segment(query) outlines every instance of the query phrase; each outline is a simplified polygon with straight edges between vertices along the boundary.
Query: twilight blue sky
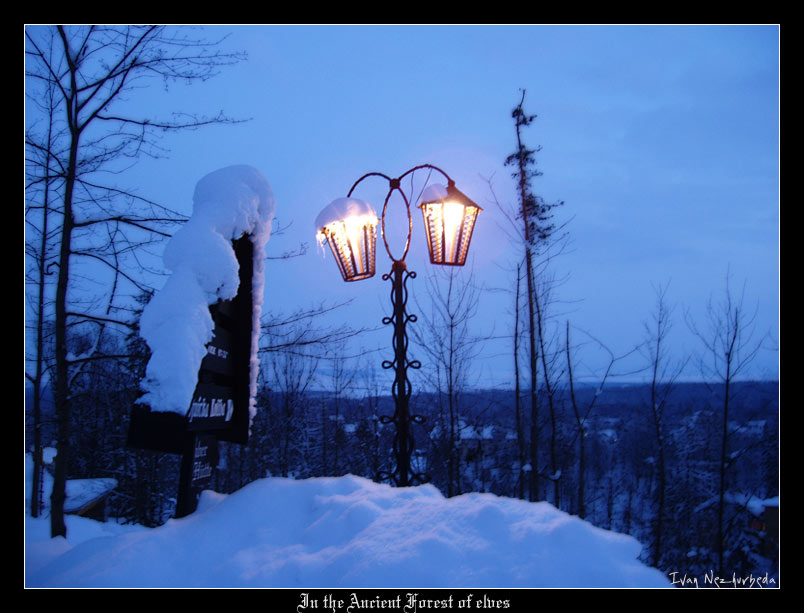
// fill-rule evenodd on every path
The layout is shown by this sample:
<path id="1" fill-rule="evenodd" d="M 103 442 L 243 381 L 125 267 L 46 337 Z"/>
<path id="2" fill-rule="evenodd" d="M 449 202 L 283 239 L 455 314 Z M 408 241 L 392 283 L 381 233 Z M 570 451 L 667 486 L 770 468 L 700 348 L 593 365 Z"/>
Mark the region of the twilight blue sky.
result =
<path id="1" fill-rule="evenodd" d="M 568 222 L 569 249 L 550 266 L 562 283 L 555 291 L 554 326 L 570 320 L 579 341 L 586 330 L 619 354 L 639 343 L 655 303 L 654 286 L 668 284 L 667 298 L 676 308 L 670 340 L 674 357 L 681 358 L 701 349 L 684 322 L 685 311 L 703 327 L 707 300 L 721 297 L 728 271 L 736 292 L 745 284 L 745 307 L 756 314 L 757 335 L 770 331 L 768 349 L 757 356 L 751 376 L 778 377 L 779 213 L 779 34 L 777 26 L 582 26 L 224 26 L 206 28 L 208 35 L 230 34 L 224 48 L 247 51 L 249 58 L 207 83 L 186 88 L 141 90 L 130 101 L 166 111 L 218 112 L 252 120 L 169 137 L 170 158 L 142 161 L 120 180 L 160 202 L 189 213 L 194 185 L 204 174 L 231 164 L 250 164 L 263 172 L 275 191 L 278 219 L 291 228 L 268 243 L 269 256 L 308 243 L 306 256 L 268 265 L 264 310 L 287 312 L 325 300 L 354 300 L 352 307 L 332 314 L 331 324 L 353 317 L 362 325 L 377 325 L 388 310 L 389 286 L 378 276 L 391 266 L 382 248 L 378 252 L 378 275 L 367 281 L 343 283 L 329 253 L 324 257 L 316 250 L 313 223 L 318 212 L 370 170 L 395 176 L 420 163 L 436 164 L 452 176 L 458 187 L 483 207 L 470 257 L 476 283 L 485 287 L 475 323 L 477 334 L 510 335 L 512 296 L 493 288 L 511 288 L 518 246 L 509 242 L 490 187 L 502 203 L 515 203 L 514 183 L 502 162 L 516 147 L 511 111 L 526 88 L 526 110 L 539 116 L 525 134 L 526 144 L 543 148 L 536 158 L 543 176 L 534 181 L 534 190 L 548 202 L 564 200 L 556 219 Z M 471 379 L 481 386 L 512 386 L 510 340 L 487 341 Z M 420 275 L 410 286 L 422 302 L 425 276 L 432 271 L 417 210 L 408 265 Z M 602 354 L 589 343 L 578 350 L 578 369 L 593 378 L 604 364 Z M 390 329 L 384 328 L 360 341 L 367 348 L 385 347 L 375 361 L 390 357 Z M 386 188 L 378 183 L 355 195 L 381 207 Z M 641 364 L 636 357 L 620 368 L 627 371 Z"/>

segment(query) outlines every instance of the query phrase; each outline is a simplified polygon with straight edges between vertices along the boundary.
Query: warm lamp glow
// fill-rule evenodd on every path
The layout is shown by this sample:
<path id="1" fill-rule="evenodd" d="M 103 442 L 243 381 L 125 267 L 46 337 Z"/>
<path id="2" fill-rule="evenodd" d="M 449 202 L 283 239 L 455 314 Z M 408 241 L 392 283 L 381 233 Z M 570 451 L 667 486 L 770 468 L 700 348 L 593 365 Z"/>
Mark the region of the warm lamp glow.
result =
<path id="1" fill-rule="evenodd" d="M 465 264 L 472 235 L 477 216 L 482 209 L 475 204 L 451 184 L 446 188 L 440 185 L 431 186 L 423 195 L 421 205 L 431 262 L 435 264 L 461 266 Z"/>
<path id="2" fill-rule="evenodd" d="M 317 223 L 318 228 L 317 237 L 320 246 L 326 240 L 329 245 L 344 280 L 353 281 L 369 278 L 375 274 L 376 245 L 376 227 L 379 220 L 371 207 L 366 203 L 350 199 L 341 199 L 334 202 L 322 212 Z"/>

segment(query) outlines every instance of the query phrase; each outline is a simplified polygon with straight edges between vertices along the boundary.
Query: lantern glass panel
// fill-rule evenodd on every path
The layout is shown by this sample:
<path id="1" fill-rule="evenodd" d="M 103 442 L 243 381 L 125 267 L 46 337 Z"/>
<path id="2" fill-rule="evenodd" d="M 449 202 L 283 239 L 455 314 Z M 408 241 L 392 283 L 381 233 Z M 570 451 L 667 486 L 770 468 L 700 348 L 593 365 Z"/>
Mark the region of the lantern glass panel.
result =
<path id="1" fill-rule="evenodd" d="M 376 228 L 378 221 L 377 217 L 372 215 L 351 216 L 343 220 L 331 222 L 319 230 L 319 242 L 327 241 L 344 280 L 349 281 L 355 281 L 372 277 L 375 273 L 376 249 Z"/>
<path id="2" fill-rule="evenodd" d="M 433 264 L 461 266 L 465 263 L 477 215 L 481 209 L 475 205 L 449 199 L 433 202 L 423 203 L 420 207 L 422 211 L 430 255 L 430 259 Z"/>

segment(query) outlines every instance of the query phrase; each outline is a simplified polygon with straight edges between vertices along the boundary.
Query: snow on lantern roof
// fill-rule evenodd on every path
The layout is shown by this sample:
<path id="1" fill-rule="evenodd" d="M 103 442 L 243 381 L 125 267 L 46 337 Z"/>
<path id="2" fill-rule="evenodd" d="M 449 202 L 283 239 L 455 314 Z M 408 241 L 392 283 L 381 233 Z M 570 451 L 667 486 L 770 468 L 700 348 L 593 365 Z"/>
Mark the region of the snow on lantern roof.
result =
<path id="1" fill-rule="evenodd" d="M 359 199 L 351 198 L 338 198 L 331 203 L 320 212 L 315 221 L 316 230 L 320 231 L 329 224 L 340 221 L 350 217 L 372 217 L 377 220 L 377 215 L 375 210 L 369 203 Z"/>
<path id="2" fill-rule="evenodd" d="M 446 199 L 448 195 L 447 189 L 443 184 L 434 183 L 425 188 L 422 193 L 420 200 L 422 203 L 433 202 Z"/>

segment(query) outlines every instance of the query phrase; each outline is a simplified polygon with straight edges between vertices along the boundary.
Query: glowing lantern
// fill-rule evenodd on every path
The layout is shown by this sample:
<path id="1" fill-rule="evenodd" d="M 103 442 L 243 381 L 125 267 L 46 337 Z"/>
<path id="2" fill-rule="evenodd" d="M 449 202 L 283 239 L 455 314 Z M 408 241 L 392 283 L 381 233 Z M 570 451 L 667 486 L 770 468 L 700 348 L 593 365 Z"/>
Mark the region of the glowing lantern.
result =
<path id="1" fill-rule="evenodd" d="M 375 211 L 367 202 L 352 198 L 341 198 L 334 201 L 321 212 L 316 220 L 317 237 L 320 246 L 326 239 L 345 281 L 355 281 L 372 277 L 375 273 L 376 245 L 376 227 L 379 221 Z"/>
<path id="2" fill-rule="evenodd" d="M 435 184 L 424 190 L 419 207 L 422 211 L 431 263 L 443 265 L 464 266 L 477 216 L 482 209 L 461 192 L 450 182 L 446 189 L 443 185 Z"/>

